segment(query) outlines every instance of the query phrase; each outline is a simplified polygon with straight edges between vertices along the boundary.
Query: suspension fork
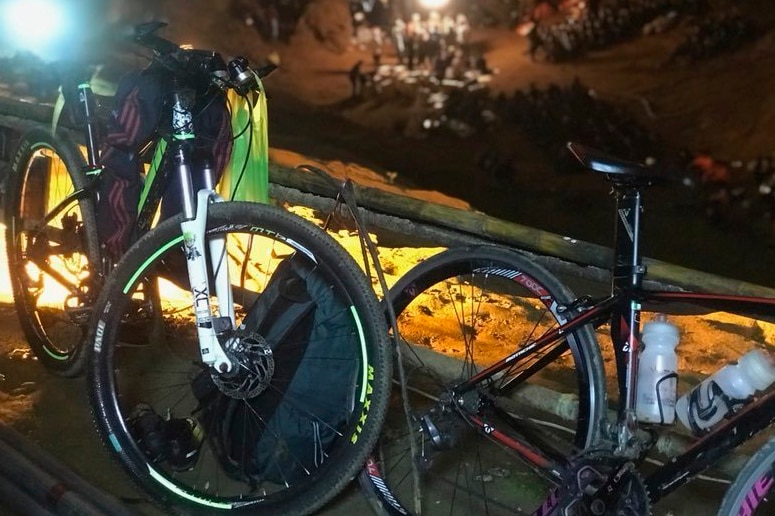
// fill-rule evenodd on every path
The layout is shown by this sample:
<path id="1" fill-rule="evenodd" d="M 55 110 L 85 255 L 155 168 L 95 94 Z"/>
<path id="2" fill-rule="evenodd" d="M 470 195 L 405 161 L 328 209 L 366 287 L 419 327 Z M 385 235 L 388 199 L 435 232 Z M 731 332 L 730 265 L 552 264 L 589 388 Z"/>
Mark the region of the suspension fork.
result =
<path id="1" fill-rule="evenodd" d="M 203 189 L 198 192 L 196 216 L 192 219 L 183 221 L 180 226 L 184 237 L 185 254 L 190 284 L 192 289 L 193 301 L 201 357 L 204 363 L 223 373 L 230 371 L 232 367 L 231 361 L 225 353 L 218 339 L 218 335 L 230 333 L 236 326 L 232 292 L 228 273 L 225 236 L 210 237 L 205 248 L 207 215 L 208 206 L 213 202 L 224 202 L 213 190 Z M 211 287 L 209 283 L 207 259 L 209 255 L 217 302 L 217 306 L 213 307 L 210 301 Z"/>
<path id="2" fill-rule="evenodd" d="M 192 149 L 191 142 L 194 138 L 192 108 L 193 104 L 193 92 L 175 87 L 172 96 L 172 139 L 169 148 L 173 169 L 178 175 L 182 192 L 184 221 L 180 224 L 184 242 L 184 251 L 192 294 L 201 357 L 204 363 L 222 373 L 231 372 L 233 365 L 220 343 L 218 337 L 232 332 L 235 327 L 235 319 L 230 282 L 228 276 L 228 265 L 225 260 L 226 250 L 225 235 L 210 238 L 205 248 L 208 207 L 211 203 L 224 201 L 213 190 L 205 188 L 194 194 L 192 182 Z M 209 254 L 218 302 L 215 309 L 210 302 L 211 285 L 209 281 L 207 258 Z M 212 177 L 206 181 L 208 186 L 212 185 Z"/>

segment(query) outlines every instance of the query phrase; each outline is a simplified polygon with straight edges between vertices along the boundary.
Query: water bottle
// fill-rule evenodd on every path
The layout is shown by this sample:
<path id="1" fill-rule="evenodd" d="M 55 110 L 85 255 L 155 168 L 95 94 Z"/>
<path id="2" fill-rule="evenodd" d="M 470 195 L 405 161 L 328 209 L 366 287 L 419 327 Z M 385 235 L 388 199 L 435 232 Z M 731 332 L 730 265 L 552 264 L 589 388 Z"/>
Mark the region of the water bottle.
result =
<path id="1" fill-rule="evenodd" d="M 715 373 L 677 401 L 676 410 L 679 420 L 696 435 L 702 435 L 719 422 L 731 411 L 738 411 L 756 391 L 766 390 L 775 380 L 775 357 L 761 350 L 754 349 L 741 357 L 736 364 L 727 365 Z"/>
<path id="2" fill-rule="evenodd" d="M 677 357 L 675 350 L 679 340 L 679 329 L 667 320 L 664 314 L 658 314 L 654 320 L 644 324 L 641 336 L 641 342 L 644 347 L 639 358 L 636 406 L 636 415 L 638 420 L 642 422 L 665 424 L 672 424 L 675 419 L 675 413 L 677 378 Z"/>

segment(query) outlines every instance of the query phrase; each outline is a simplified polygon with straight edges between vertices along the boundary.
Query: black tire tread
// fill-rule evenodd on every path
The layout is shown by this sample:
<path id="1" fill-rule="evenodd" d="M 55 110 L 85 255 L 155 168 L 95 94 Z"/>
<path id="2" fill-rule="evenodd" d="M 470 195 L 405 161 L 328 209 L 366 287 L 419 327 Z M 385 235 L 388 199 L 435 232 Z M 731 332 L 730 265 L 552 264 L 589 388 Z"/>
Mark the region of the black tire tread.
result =
<path id="1" fill-rule="evenodd" d="M 54 135 L 47 129 L 37 127 L 29 130 L 22 135 L 11 163 L 5 201 L 6 245 L 10 272 L 18 266 L 14 252 L 15 244 L 12 226 L 23 186 L 23 179 L 20 173 L 20 166 L 24 165 L 30 160 L 32 147 L 41 144 L 55 151 L 64 162 L 75 189 L 85 188 L 88 180 L 84 172 L 85 161 L 77 146 L 70 139 L 65 132 L 61 131 Z M 29 345 L 40 362 L 50 371 L 61 376 L 72 377 L 81 375 L 85 369 L 86 357 L 82 345 L 77 346 L 68 360 L 57 360 L 50 357 L 46 351 L 48 344 L 47 339 L 39 333 L 37 326 L 24 298 L 24 288 L 18 281 L 20 275 L 12 273 L 11 281 L 16 308 L 21 326 Z M 85 230 L 88 249 L 86 251 L 90 264 L 99 262 L 101 257 L 96 225 L 96 212 L 92 198 L 87 198 L 79 202 Z"/>
<path id="2" fill-rule="evenodd" d="M 742 514 L 746 511 L 741 510 L 741 504 L 754 485 L 767 470 L 771 473 L 775 467 L 775 437 L 773 437 L 758 449 L 749 459 L 728 488 L 725 494 L 718 512 L 718 516 L 725 516 L 735 514 Z"/>
<path id="3" fill-rule="evenodd" d="M 339 467 L 341 474 L 329 476 L 289 502 L 285 501 L 278 505 L 265 504 L 266 514 L 309 514 L 318 509 L 339 492 L 355 477 L 379 435 L 386 411 L 391 379 L 391 359 L 384 318 L 375 294 L 362 271 L 351 256 L 335 241 L 316 226 L 280 208 L 262 204 L 238 202 L 212 204 L 208 217 L 208 223 L 232 223 L 251 222 L 263 228 L 287 235 L 291 235 L 334 269 L 341 278 L 364 318 L 364 325 L 372 325 L 364 331 L 380 340 L 372 346 L 374 373 L 373 390 L 369 415 L 358 440 L 358 447 L 348 453 L 347 463 Z M 179 233 L 182 216 L 178 216 L 164 222 L 140 239 L 127 253 L 109 278 L 96 305 L 95 314 L 103 312 L 107 303 L 114 302 L 122 288 L 131 276 L 151 254 Z M 103 353 L 92 353 L 92 360 L 89 366 L 89 394 L 95 423 L 106 447 L 114 452 L 107 436 L 114 430 L 120 432 L 121 422 L 115 420 L 115 413 L 109 410 L 112 398 L 105 381 L 105 375 L 113 374 L 101 359 Z M 150 478 L 144 466 L 121 454 L 119 462 L 141 488 L 152 495 L 157 502 L 165 506 L 175 505 L 177 501 L 173 495 L 159 488 L 159 484 Z M 94 317 L 89 341 L 93 343 L 98 316 Z"/>

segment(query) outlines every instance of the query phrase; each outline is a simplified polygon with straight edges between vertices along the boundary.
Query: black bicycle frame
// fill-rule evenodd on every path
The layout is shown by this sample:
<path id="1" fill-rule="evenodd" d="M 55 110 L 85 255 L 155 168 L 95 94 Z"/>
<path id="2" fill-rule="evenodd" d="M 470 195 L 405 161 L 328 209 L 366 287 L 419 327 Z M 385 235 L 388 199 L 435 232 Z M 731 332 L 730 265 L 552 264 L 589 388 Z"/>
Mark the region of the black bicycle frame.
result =
<path id="1" fill-rule="evenodd" d="M 96 102 L 93 91 L 88 83 L 78 85 L 80 117 L 83 122 L 82 130 L 87 157 L 85 172 L 87 176 L 96 178 L 102 170 L 99 160 L 99 132 L 95 106 Z M 152 224 L 170 176 L 170 168 L 158 163 L 157 173 L 144 192 L 135 223 L 138 235 L 148 231 Z M 90 182 L 86 187 L 76 190 L 65 198 L 40 221 L 35 230 L 42 230 L 54 219 L 75 203 L 89 196 L 95 196 L 96 180 Z M 188 149 L 183 153 L 180 152 L 181 146 L 186 145 L 189 138 L 194 136 L 192 132 L 186 132 L 191 127 L 186 127 L 182 137 L 178 134 L 173 134 L 173 143 L 165 153 L 164 160 L 171 156 L 175 165 L 180 166 L 184 160 L 186 167 L 190 166 L 190 153 Z M 174 87 L 171 96 L 173 104 L 178 101 L 178 110 L 186 109 L 190 114 L 192 108 L 189 92 L 182 88 Z M 212 171 L 208 170 L 207 176 L 212 184 Z M 173 133 L 180 128 L 173 127 Z M 183 184 L 184 189 L 191 184 Z M 181 95 L 185 100 L 181 101 Z M 186 182 L 190 183 L 190 177 Z M 179 103 L 184 101 L 185 105 Z"/>
<path id="2" fill-rule="evenodd" d="M 618 447 L 626 447 L 626 440 L 637 428 L 635 409 L 641 310 L 644 304 L 658 306 L 661 312 L 674 313 L 662 305 L 689 304 L 697 308 L 696 314 L 717 310 L 755 317 L 775 317 L 775 298 L 720 294 L 649 290 L 642 288 L 645 271 L 640 250 L 642 199 L 639 187 L 609 178 L 613 181 L 616 200 L 616 218 L 614 240 L 614 261 L 610 296 L 593 303 L 579 303 L 579 311 L 572 319 L 549 331 L 510 355 L 455 386 L 452 391 L 456 398 L 485 384 L 501 372 L 561 341 L 569 334 L 587 324 L 597 327 L 609 321 L 616 362 L 619 394 L 618 421 Z M 650 499 L 654 503 L 705 470 L 730 451 L 775 421 L 775 391 L 753 402 L 696 442 L 690 449 L 659 468 L 646 479 Z M 466 419 L 491 437 L 518 453 L 528 464 L 552 477 L 559 478 L 558 471 L 568 463 L 548 442 L 546 448 L 536 446 L 534 439 L 519 440 L 501 433 L 477 417 L 465 413 Z M 539 361 L 523 369 L 508 385 L 514 385 L 538 371 L 544 364 Z M 563 346 L 552 352 L 558 354 L 570 348 L 566 341 Z M 553 507 L 554 492 L 544 506 Z M 512 424 L 519 430 L 520 424 L 516 419 Z"/>

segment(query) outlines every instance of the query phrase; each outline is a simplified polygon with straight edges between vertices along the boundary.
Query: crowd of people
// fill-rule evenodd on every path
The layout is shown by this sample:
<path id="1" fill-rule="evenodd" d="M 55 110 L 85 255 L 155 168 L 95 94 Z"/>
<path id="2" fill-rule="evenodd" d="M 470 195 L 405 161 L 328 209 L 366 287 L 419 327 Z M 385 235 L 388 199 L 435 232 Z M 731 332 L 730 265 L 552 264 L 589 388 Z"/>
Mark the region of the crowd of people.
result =
<path id="1" fill-rule="evenodd" d="M 388 46 L 392 50 L 398 65 L 404 67 L 410 72 L 416 70 L 428 72 L 440 79 L 447 78 L 461 78 L 466 69 L 476 65 L 472 60 L 483 56 L 472 54 L 470 43 L 471 26 L 466 15 L 461 12 L 454 15 L 431 11 L 426 13 L 414 13 L 407 19 L 397 16 L 386 26 L 369 24 L 364 16 L 359 16 L 357 12 L 353 18 L 355 46 L 371 49 L 375 68 L 382 64 L 382 54 Z"/>
<path id="2" fill-rule="evenodd" d="M 688 63 L 709 59 L 721 54 L 736 49 L 756 38 L 756 29 L 750 21 L 736 13 L 725 13 L 718 16 L 711 16 L 694 21 L 690 31 L 686 38 L 675 50 L 669 59 L 673 62 Z"/>
<path id="3" fill-rule="evenodd" d="M 577 9 L 558 20 L 548 14 L 555 11 L 550 7 L 542 9 L 537 8 L 530 12 L 530 29 L 528 33 L 530 55 L 534 58 L 542 57 L 551 62 L 569 61 L 584 56 L 590 51 L 602 49 L 633 38 L 645 32 L 657 31 L 675 24 L 681 16 L 693 19 L 702 17 L 707 11 L 706 0 L 631 0 L 626 3 L 615 4 L 595 2 L 584 9 Z"/>
<path id="4" fill-rule="evenodd" d="M 685 149 L 672 149 L 636 120 L 634 116 L 620 105 L 603 100 L 576 78 L 570 86 L 564 87 L 553 84 L 543 89 L 532 86 L 527 90 L 516 90 L 511 96 L 500 95 L 493 99 L 482 93 L 467 103 L 470 109 L 452 109 L 452 102 L 444 117 L 450 120 L 459 119 L 457 125 L 465 124 L 469 127 L 516 126 L 525 132 L 544 150 L 558 172 L 571 173 L 578 170 L 577 164 L 569 156 L 565 148 L 566 141 L 578 141 L 616 156 L 644 163 L 655 163 L 692 192 L 687 198 L 696 204 L 712 225 L 746 227 L 761 234 L 775 235 L 775 153 L 748 159 L 719 159 L 707 151 L 691 152 Z M 478 165 L 496 178 L 507 179 L 511 173 L 512 159 L 492 151 L 481 155 Z"/>
<path id="5" fill-rule="evenodd" d="M 352 99 L 359 101 L 367 100 L 388 101 L 410 106 L 411 118 L 404 128 L 404 134 L 413 137 L 423 137 L 434 131 L 451 130 L 462 136 L 481 130 L 487 125 L 487 105 L 489 94 L 486 84 L 493 73 L 483 54 L 470 44 L 471 26 L 465 13 L 443 15 L 432 11 L 423 14 L 413 13 L 406 19 L 397 16 L 388 26 L 389 30 L 360 21 L 361 17 L 355 16 L 354 44 L 363 50 L 370 49 L 374 60 L 369 65 L 359 58 L 349 72 L 352 90 Z M 390 59 L 383 59 L 383 51 L 390 49 Z"/>

